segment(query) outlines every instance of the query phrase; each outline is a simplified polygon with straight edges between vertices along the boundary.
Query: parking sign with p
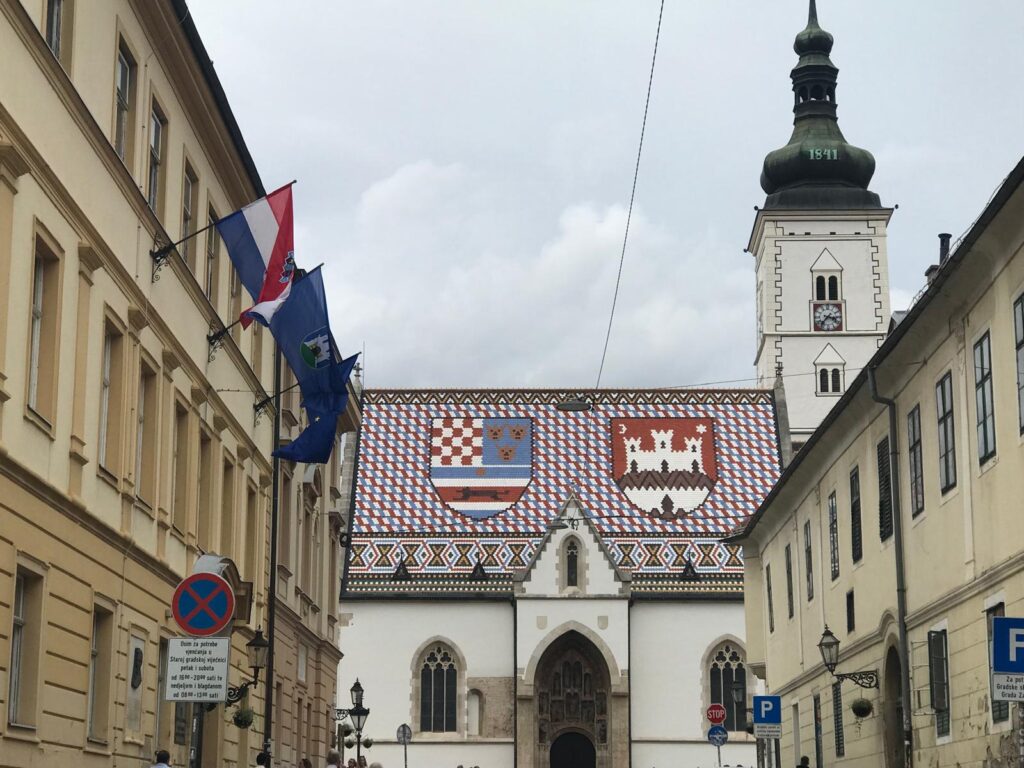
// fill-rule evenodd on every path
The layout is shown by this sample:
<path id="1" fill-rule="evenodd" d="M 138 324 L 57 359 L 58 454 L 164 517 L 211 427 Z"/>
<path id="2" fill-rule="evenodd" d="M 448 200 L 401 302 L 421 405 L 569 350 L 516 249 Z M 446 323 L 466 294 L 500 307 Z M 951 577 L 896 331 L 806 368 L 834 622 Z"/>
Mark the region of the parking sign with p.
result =
<path id="1" fill-rule="evenodd" d="M 753 696 L 754 738 L 781 738 L 781 730 L 782 708 L 780 696 Z"/>
<path id="2" fill-rule="evenodd" d="M 991 664 L 993 700 L 1002 701 L 1024 701 L 1024 618 L 1012 617 L 994 617 L 992 628 L 992 653 Z"/>

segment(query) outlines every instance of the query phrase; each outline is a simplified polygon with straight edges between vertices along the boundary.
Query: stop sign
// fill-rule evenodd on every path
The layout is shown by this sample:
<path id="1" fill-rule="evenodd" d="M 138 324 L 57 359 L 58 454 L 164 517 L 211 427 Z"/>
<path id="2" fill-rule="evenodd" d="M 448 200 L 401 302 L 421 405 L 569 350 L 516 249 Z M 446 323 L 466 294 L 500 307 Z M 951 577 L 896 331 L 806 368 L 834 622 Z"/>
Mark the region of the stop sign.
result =
<path id="1" fill-rule="evenodd" d="M 725 707 L 721 704 L 712 704 L 707 708 L 706 715 L 708 721 L 714 725 L 719 725 L 725 721 L 727 714 Z"/>

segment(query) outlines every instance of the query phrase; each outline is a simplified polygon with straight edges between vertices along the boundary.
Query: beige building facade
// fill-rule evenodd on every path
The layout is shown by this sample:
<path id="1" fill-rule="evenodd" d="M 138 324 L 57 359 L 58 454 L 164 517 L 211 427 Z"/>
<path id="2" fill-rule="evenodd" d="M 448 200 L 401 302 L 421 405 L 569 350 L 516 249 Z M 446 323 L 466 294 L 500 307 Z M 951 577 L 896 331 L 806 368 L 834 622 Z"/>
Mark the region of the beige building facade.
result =
<path id="1" fill-rule="evenodd" d="M 191 748 L 202 766 L 251 766 L 263 739 L 263 680 L 244 702 L 257 714 L 250 730 L 234 726 L 231 708 L 217 707 L 203 716 L 201 745 L 191 730 L 191 707 L 162 701 L 167 640 L 181 634 L 169 611 L 171 592 L 204 552 L 228 557 L 252 595 L 251 612 L 236 614 L 230 683 L 250 678 L 244 645 L 266 621 L 269 586 L 279 587 L 275 755 L 316 758 L 325 752 L 339 653 L 333 642 L 337 595 L 337 466 L 284 468 L 281 539 L 289 541 L 277 574 L 269 573 L 272 413 L 254 419 L 254 404 L 273 389 L 273 343 L 268 332 L 234 330 L 212 357 L 206 335 L 237 316 L 245 300 L 225 250 L 212 229 L 182 245 L 159 269 L 149 255 L 154 244 L 176 241 L 263 194 L 262 184 L 183 0 L 146 1 L 0 0 L 0 266 L 0 766 L 15 768 L 58 764 L 148 766 L 157 748 L 169 749 L 173 765 L 187 765 Z M 298 401 L 286 402 L 285 439 L 299 432 Z"/>
<path id="2" fill-rule="evenodd" d="M 1018 509 L 1024 490 L 1024 230 L 1024 160 L 1014 168 L 973 226 L 928 274 L 928 284 L 905 317 L 895 323 L 885 341 L 793 461 L 743 532 L 747 650 L 751 668 L 782 701 L 783 735 L 778 746 L 779 765 L 792 766 L 805 754 L 813 765 L 990 768 L 1020 764 L 1012 704 L 993 701 L 988 673 L 992 617 L 1024 615 L 1024 553 Z M 864 688 L 827 672 L 817 645 L 827 625 L 841 643 L 836 673 L 877 672 L 878 686 Z"/>

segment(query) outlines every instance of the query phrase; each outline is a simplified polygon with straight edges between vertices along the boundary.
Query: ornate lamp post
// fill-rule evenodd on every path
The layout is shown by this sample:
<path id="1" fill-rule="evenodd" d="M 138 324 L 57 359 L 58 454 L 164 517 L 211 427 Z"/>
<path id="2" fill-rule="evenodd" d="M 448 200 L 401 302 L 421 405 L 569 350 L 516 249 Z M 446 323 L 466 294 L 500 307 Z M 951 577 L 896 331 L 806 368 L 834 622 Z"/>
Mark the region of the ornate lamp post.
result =
<path id="1" fill-rule="evenodd" d="M 835 670 L 838 663 L 840 641 L 829 629 L 826 625 L 818 646 L 825 667 L 838 681 L 850 680 L 862 688 L 879 688 L 878 675 L 877 670 L 860 671 L 851 673 L 836 673 Z"/>
<path id="2" fill-rule="evenodd" d="M 227 704 L 235 704 L 246 695 L 249 688 L 258 684 L 260 670 L 266 668 L 270 644 L 263 634 L 262 629 L 258 628 L 254 636 L 246 645 L 248 662 L 253 671 L 253 680 L 244 681 L 240 686 L 228 686 Z"/>
<path id="3" fill-rule="evenodd" d="M 351 720 L 355 734 L 354 745 L 357 750 L 357 763 L 361 757 L 361 749 L 364 745 L 368 748 L 373 744 L 372 739 L 363 739 L 362 732 L 369 714 L 369 709 L 363 706 L 364 689 L 357 679 L 350 690 L 350 695 L 353 706 L 349 709 L 335 708 L 335 720 L 341 722 L 348 716 Z M 347 744 L 347 739 L 340 742 L 343 758 L 344 748 Z"/>

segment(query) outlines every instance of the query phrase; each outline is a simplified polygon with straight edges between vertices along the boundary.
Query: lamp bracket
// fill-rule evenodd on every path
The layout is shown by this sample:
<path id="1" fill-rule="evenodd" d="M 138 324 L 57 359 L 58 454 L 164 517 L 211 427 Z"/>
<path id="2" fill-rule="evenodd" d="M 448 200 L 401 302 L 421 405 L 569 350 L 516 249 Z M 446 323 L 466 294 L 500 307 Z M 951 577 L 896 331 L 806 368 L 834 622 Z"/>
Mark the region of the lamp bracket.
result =
<path id="1" fill-rule="evenodd" d="M 257 684 L 257 680 L 253 679 L 245 682 L 238 686 L 229 685 L 227 691 L 226 704 L 236 704 L 246 696 L 249 688 Z"/>
<path id="2" fill-rule="evenodd" d="M 850 673 L 833 673 L 835 678 L 840 681 L 846 680 L 850 680 L 860 687 L 871 689 L 869 688 L 879 689 L 878 670 L 869 670 L 867 671 L 861 671 Z"/>

